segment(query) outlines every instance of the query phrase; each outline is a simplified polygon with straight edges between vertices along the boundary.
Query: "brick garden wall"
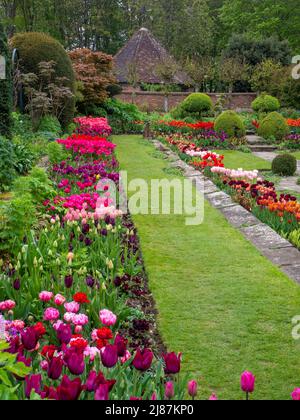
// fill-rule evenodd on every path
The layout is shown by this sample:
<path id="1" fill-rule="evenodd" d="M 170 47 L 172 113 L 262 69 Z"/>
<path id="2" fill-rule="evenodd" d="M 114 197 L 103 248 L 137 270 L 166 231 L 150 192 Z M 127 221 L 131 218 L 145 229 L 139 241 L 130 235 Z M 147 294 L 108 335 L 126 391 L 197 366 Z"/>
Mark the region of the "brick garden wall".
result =
<path id="1" fill-rule="evenodd" d="M 165 99 L 163 93 L 151 92 L 144 92 L 138 91 L 135 95 L 135 99 L 134 101 L 136 105 L 143 110 L 151 112 L 151 111 L 164 112 L 164 103 Z M 258 96 L 254 93 L 233 93 L 232 95 L 226 94 L 227 99 L 226 108 L 230 109 L 239 110 L 250 109 L 252 101 Z M 191 92 L 185 93 L 171 93 L 169 97 L 169 109 L 173 108 L 182 102 Z M 116 97 L 123 101 L 128 103 L 132 103 L 132 91 L 126 90 Z M 215 104 L 219 98 L 221 94 L 213 93 L 212 94 L 208 94 L 212 99 Z"/>

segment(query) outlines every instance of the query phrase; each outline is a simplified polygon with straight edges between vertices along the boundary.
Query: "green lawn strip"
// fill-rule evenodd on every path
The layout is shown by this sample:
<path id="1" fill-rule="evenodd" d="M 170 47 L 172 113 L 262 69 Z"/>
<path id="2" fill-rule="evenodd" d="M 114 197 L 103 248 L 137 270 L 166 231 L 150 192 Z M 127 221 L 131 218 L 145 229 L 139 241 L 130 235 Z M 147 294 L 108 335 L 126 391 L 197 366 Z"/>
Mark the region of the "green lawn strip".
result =
<path id="1" fill-rule="evenodd" d="M 216 391 L 222 399 L 243 398 L 239 388 L 240 373 L 248 368 L 257 375 L 257 390 L 255 395 L 256 399 L 288 399 L 291 391 L 300 384 L 300 345 L 291 338 L 292 318 L 300 312 L 300 287 L 282 273 L 266 259 L 227 222 L 223 215 L 205 202 L 205 223 L 196 227 L 185 227 L 184 216 L 134 216 L 134 221 L 138 229 L 151 288 L 159 311 L 159 327 L 164 340 L 170 350 L 184 352 L 183 369 L 200 381 L 201 398 L 207 398 L 212 390 Z M 142 177 L 148 181 L 154 178 L 166 178 L 165 169 L 169 163 L 153 155 L 154 147 L 136 136 L 118 136 L 113 139 L 117 144 L 117 154 L 122 167 L 128 171 L 129 179 Z"/>
<path id="2" fill-rule="evenodd" d="M 244 153 L 239 151 L 231 150 L 219 150 L 215 153 L 222 154 L 225 156 L 224 162 L 226 168 L 233 169 L 243 168 L 245 170 L 256 170 L 254 169 L 260 170 L 271 169 L 271 163 L 254 155 L 251 153 Z"/>

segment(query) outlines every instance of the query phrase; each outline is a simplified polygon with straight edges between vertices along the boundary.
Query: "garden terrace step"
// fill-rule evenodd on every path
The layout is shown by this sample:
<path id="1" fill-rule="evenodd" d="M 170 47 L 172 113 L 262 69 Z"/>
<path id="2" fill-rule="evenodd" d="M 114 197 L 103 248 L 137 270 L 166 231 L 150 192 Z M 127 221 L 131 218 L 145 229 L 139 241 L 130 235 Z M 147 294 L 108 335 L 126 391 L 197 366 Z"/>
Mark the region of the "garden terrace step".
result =
<path id="1" fill-rule="evenodd" d="M 277 150 L 277 146 L 273 145 L 249 145 L 250 150 L 253 152 L 275 152 Z"/>
<path id="2" fill-rule="evenodd" d="M 250 135 L 246 136 L 248 144 L 251 145 L 266 145 L 266 140 L 264 138 L 254 135 Z"/>

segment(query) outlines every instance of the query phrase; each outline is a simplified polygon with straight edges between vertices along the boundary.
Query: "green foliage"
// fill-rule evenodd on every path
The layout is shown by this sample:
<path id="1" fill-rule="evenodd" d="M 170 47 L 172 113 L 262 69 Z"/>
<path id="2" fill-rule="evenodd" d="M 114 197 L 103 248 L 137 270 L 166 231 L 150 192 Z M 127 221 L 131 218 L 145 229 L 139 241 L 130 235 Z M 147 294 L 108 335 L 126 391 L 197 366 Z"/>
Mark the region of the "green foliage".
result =
<path id="1" fill-rule="evenodd" d="M 239 139 L 245 136 L 246 132 L 244 124 L 242 120 L 238 114 L 233 111 L 225 111 L 216 119 L 215 124 L 215 130 L 219 132 L 225 132 L 230 138 L 234 137 Z"/>
<path id="2" fill-rule="evenodd" d="M 30 230 L 33 224 L 36 220 L 36 211 L 34 203 L 33 203 L 31 194 L 27 193 L 22 194 L 21 190 L 9 201 L 1 204 L 0 211 L 0 250 L 5 251 L 14 252 L 18 250 L 25 236 Z"/>
<path id="3" fill-rule="evenodd" d="M 64 83 L 73 93 L 75 88 L 75 78 L 71 61 L 61 44 L 51 37 L 43 33 L 33 32 L 29 32 L 27 33 L 20 33 L 14 36 L 11 40 L 11 46 L 18 49 L 21 60 L 21 69 L 23 73 L 31 73 L 38 74 L 39 70 L 39 64 L 42 62 L 55 62 L 55 76 L 58 78 L 64 78 Z M 61 119 L 62 126 L 67 126 L 72 121 L 74 114 L 75 98 L 66 98 L 64 110 Z"/>
<path id="4" fill-rule="evenodd" d="M 16 174 L 15 170 L 14 151 L 13 144 L 5 138 L 0 137 L 0 191 L 4 191 L 9 187 L 13 180 Z"/>
<path id="5" fill-rule="evenodd" d="M 53 165 L 57 164 L 63 161 L 67 158 L 68 155 L 64 147 L 60 144 L 56 142 L 51 142 L 47 147 L 47 153 L 50 163 Z"/>
<path id="6" fill-rule="evenodd" d="M 45 200 L 55 196 L 55 191 L 52 183 L 48 177 L 44 169 L 37 167 L 32 169 L 27 177 L 21 177 L 15 180 L 13 187 L 13 190 L 16 195 L 21 194 L 30 194 L 34 203 L 39 204 Z"/>
<path id="7" fill-rule="evenodd" d="M 14 153 L 14 167 L 18 174 L 23 175 L 27 174 L 32 168 L 35 160 L 35 156 L 32 152 L 26 145 L 22 144 L 15 144 L 13 145 Z"/>
<path id="8" fill-rule="evenodd" d="M 7 352 L 9 345 L 5 341 L 0 339 L 0 400 L 18 400 L 16 393 L 19 386 L 16 382 L 14 375 L 18 376 L 20 378 L 24 378 L 30 374 L 30 368 L 26 367 L 22 362 L 16 362 L 16 355 Z M 1 317 L 0 319 L 0 325 L 1 323 Z"/>
<path id="9" fill-rule="evenodd" d="M 46 132 L 53 133 L 54 136 L 58 136 L 61 134 L 62 130 L 61 125 L 59 121 L 56 117 L 48 115 L 48 116 L 43 117 L 40 121 L 39 127 L 38 130 L 42 132 Z"/>
<path id="10" fill-rule="evenodd" d="M 272 172 L 281 176 L 293 176 L 295 173 L 297 169 L 297 160 L 294 155 L 286 154 L 282 154 L 284 155 L 279 155 L 273 160 L 272 165 Z"/>
<path id="11" fill-rule="evenodd" d="M 199 117 L 213 109 L 213 104 L 212 100 L 208 95 L 201 93 L 194 93 L 190 95 L 182 102 L 180 106 L 182 110 L 191 115 L 199 116 Z"/>
<path id="12" fill-rule="evenodd" d="M 280 103 L 278 99 L 272 96 L 268 95 L 261 95 L 252 102 L 252 109 L 256 112 L 261 112 L 265 113 L 277 111 L 280 109 Z"/>
<path id="13" fill-rule="evenodd" d="M 6 62 L 6 79 L 0 81 L 0 136 L 11 137 L 11 130 L 12 122 L 11 118 L 12 104 L 12 88 L 11 65 L 10 54 L 7 43 L 7 39 L 0 21 L 0 54 L 5 58 Z"/>
<path id="14" fill-rule="evenodd" d="M 280 113 L 274 112 L 267 115 L 262 121 L 258 130 L 258 134 L 262 137 L 268 140 L 269 139 L 274 138 L 278 141 L 281 141 L 290 131 L 286 121 L 284 117 Z"/>

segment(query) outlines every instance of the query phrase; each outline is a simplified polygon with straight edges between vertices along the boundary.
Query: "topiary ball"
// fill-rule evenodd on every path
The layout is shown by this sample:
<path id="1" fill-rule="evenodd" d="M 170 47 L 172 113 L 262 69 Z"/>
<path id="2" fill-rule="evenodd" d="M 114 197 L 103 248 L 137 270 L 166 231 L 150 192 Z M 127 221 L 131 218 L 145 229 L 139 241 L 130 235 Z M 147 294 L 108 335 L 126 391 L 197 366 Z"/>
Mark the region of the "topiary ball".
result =
<path id="1" fill-rule="evenodd" d="M 203 113 L 211 111 L 213 108 L 213 104 L 212 100 L 208 95 L 201 93 L 194 93 L 190 95 L 182 102 L 181 107 L 182 110 L 190 114 L 196 114 L 200 115 Z"/>
<path id="2" fill-rule="evenodd" d="M 67 53 L 61 44 L 56 40 L 47 34 L 34 32 L 16 34 L 10 41 L 11 48 L 17 48 L 20 55 L 20 66 L 22 73 L 38 73 L 38 66 L 40 62 L 45 62 L 54 61 L 56 64 L 55 69 L 56 73 L 55 76 L 61 78 L 66 78 L 65 84 L 74 94 L 75 90 L 75 77 L 71 61 Z M 66 102 L 61 120 L 62 125 L 65 127 L 73 121 L 75 106 L 75 98 L 68 98 Z"/>
<path id="3" fill-rule="evenodd" d="M 261 95 L 252 102 L 252 109 L 256 112 L 260 112 L 265 113 L 277 111 L 279 110 L 281 106 L 279 100 L 276 98 L 272 96 L 268 95 Z"/>
<path id="4" fill-rule="evenodd" d="M 284 137 L 290 133 L 289 127 L 284 117 L 280 113 L 274 112 L 267 115 L 262 121 L 258 130 L 258 134 L 262 137 L 268 140 L 274 138 L 278 141 L 282 141 Z"/>
<path id="5" fill-rule="evenodd" d="M 231 138 L 241 138 L 245 136 L 246 134 L 246 130 L 243 121 L 237 113 L 233 111 L 225 111 L 216 119 L 215 124 L 215 130 L 218 132 L 224 132 Z"/>
<path id="6" fill-rule="evenodd" d="M 277 156 L 273 161 L 272 164 L 272 172 L 275 174 L 282 176 L 292 176 L 296 173 L 297 169 L 297 160 L 294 155 L 286 154 L 285 154 Z"/>

